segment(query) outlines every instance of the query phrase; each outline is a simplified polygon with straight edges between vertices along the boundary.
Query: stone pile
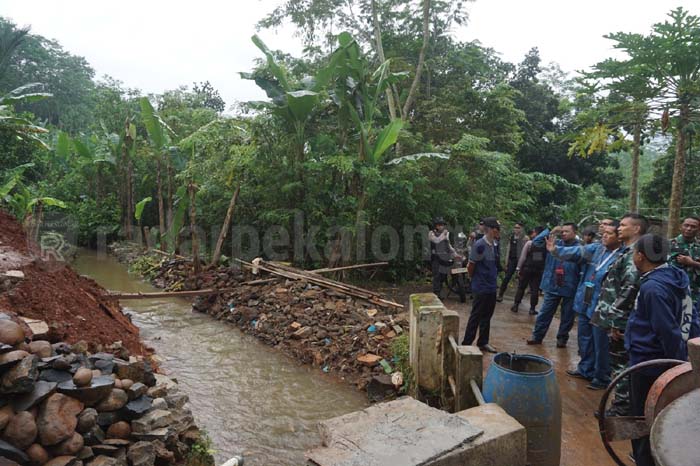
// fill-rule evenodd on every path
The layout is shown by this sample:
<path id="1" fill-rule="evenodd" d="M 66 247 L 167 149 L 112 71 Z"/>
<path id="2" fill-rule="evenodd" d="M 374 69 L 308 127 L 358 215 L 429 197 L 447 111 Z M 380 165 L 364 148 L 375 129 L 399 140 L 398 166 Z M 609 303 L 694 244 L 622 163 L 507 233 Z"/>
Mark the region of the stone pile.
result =
<path id="1" fill-rule="evenodd" d="M 205 277 L 204 287 L 235 288 L 234 292 L 201 297 L 194 301 L 193 309 L 231 323 L 268 344 L 284 351 L 302 362 L 316 366 L 324 372 L 330 372 L 343 377 L 357 384 L 363 390 L 374 376 L 390 374 L 396 370 L 391 350 L 391 341 L 409 329 L 405 313 L 389 314 L 386 309 L 378 308 L 360 299 L 355 299 L 335 291 L 321 288 L 303 281 L 275 280 L 268 284 L 248 285 L 242 283 L 255 278 L 248 274 L 219 269 L 219 273 Z"/>
<path id="2" fill-rule="evenodd" d="M 248 271 L 223 266 L 213 269 L 205 269 L 195 283 L 192 277 L 192 262 L 184 258 L 169 258 L 153 252 L 146 253 L 128 244 L 116 243 L 109 246 L 118 259 L 131 264 L 145 257 L 149 259 L 147 277 L 154 286 L 171 291 L 212 288 L 219 289 L 235 289 L 234 292 L 199 297 L 194 301 L 193 309 L 235 325 L 246 333 L 253 335 L 269 345 L 278 348 L 301 362 L 315 366 L 324 372 L 335 374 L 355 384 L 360 388 L 382 393 L 369 395 L 373 401 L 385 398 L 386 391 L 395 394 L 396 383 L 392 383 L 391 375 L 396 373 L 395 361 L 391 351 L 391 341 L 408 330 L 407 314 L 396 309 L 378 307 L 362 299 L 356 298 L 300 280 L 288 280 L 267 274 L 254 275 Z M 249 284 L 250 280 L 263 283 Z"/>
<path id="3" fill-rule="evenodd" d="M 31 331 L 22 320 L 8 314 L 0 313 L 0 465 L 97 466 L 149 466 L 181 463 L 194 443 L 199 439 L 199 433 L 187 404 L 189 397 L 180 393 L 175 381 L 154 372 L 148 360 L 133 356 L 118 342 L 108 348 L 109 352 L 89 354 L 85 342 L 71 345 L 34 339 Z"/>

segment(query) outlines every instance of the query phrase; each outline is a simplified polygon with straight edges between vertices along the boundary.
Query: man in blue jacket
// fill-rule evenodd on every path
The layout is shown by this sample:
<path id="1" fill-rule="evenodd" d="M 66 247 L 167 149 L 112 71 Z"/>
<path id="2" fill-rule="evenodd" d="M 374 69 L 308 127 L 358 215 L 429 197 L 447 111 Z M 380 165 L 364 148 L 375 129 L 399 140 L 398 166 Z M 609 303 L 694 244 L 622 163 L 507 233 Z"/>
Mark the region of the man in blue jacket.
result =
<path id="1" fill-rule="evenodd" d="M 641 276 L 640 287 L 634 308 L 630 315 L 624 334 L 625 346 L 629 354 L 629 366 L 635 365 L 639 363 L 656 359 L 672 359 L 687 360 L 687 341 L 700 334 L 697 311 L 693 305 L 690 293 L 688 276 L 682 269 L 667 265 L 667 258 L 670 250 L 668 241 L 658 235 L 646 234 L 639 239 L 634 248 L 633 261 Z M 644 405 L 651 386 L 661 373 L 667 369 L 662 367 L 650 367 L 632 373 L 630 383 L 631 416 L 644 416 Z M 632 441 L 633 454 L 637 466 L 654 466 L 649 443 L 649 436 Z"/>
<path id="2" fill-rule="evenodd" d="M 574 298 L 574 310 L 578 315 L 578 330 L 577 334 L 580 359 L 576 369 L 565 371 L 571 376 L 584 379 L 590 381 L 588 388 L 596 390 L 606 388 L 610 381 L 610 372 L 608 334 L 602 329 L 591 325 L 590 320 L 596 307 L 602 282 L 610 266 L 619 254 L 620 242 L 617 230 L 618 223 L 614 222 L 603 228 L 601 242 L 569 247 L 557 246 L 552 235 L 547 241 L 547 248 L 551 255 L 558 259 L 582 264 L 583 273 Z"/>
<path id="3" fill-rule="evenodd" d="M 566 347 L 570 331 L 573 326 L 575 316 L 573 309 L 574 297 L 579 282 L 581 269 L 580 265 L 576 263 L 563 261 L 549 254 L 546 260 L 544 272 L 540 286 L 544 293 L 544 301 L 539 311 L 531 338 L 526 341 L 528 345 L 540 345 L 548 330 L 557 309 L 561 303 L 561 320 L 557 335 L 557 347 L 561 348 Z M 556 246 L 576 246 L 581 244 L 576 237 L 577 227 L 574 223 L 567 223 L 559 227 L 555 227 L 551 232 L 547 228 L 533 240 L 533 245 L 544 245 L 547 237 L 561 232 L 561 239 L 556 241 Z"/>

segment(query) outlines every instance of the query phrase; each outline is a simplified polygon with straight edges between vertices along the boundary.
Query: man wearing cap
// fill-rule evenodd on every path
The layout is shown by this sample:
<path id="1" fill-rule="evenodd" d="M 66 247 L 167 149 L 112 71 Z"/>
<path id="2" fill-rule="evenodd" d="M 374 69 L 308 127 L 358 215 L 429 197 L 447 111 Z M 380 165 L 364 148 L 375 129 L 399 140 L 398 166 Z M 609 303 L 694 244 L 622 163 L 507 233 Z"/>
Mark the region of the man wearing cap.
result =
<path id="1" fill-rule="evenodd" d="M 489 344 L 490 322 L 495 309 L 497 293 L 497 276 L 500 266 L 500 259 L 497 244 L 500 234 L 500 225 L 494 217 L 484 218 L 484 236 L 475 242 L 471 250 L 467 268 L 471 281 L 471 286 L 473 298 L 473 305 L 462 343 L 464 345 L 471 345 L 478 334 L 477 346 L 483 351 L 495 353 L 496 349 Z"/>
<path id="2" fill-rule="evenodd" d="M 433 229 L 429 232 L 428 236 L 431 248 L 431 258 L 432 280 L 433 293 L 442 299 L 441 292 L 443 283 L 446 279 L 451 267 L 453 259 L 458 255 L 451 245 L 449 239 L 449 232 L 446 227 L 445 220 L 441 217 L 436 217 L 433 221 Z"/>

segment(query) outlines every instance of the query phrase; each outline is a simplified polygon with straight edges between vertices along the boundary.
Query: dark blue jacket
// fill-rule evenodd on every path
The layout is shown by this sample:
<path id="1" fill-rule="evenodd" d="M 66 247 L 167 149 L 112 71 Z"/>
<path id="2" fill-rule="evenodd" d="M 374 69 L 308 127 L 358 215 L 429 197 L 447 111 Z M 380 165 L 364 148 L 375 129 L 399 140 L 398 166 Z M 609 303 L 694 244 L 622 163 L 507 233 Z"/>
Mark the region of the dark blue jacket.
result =
<path id="1" fill-rule="evenodd" d="M 574 297 L 577 289 L 580 278 L 581 268 L 580 264 L 573 262 L 569 262 L 563 261 L 552 256 L 552 254 L 548 254 L 546 259 L 544 272 L 541 281 L 540 288 L 545 292 L 564 297 Z M 540 246 L 545 244 L 546 238 L 549 234 L 550 230 L 546 229 L 533 239 L 533 244 Z M 564 281 L 563 286 L 558 286 L 555 272 L 558 266 L 563 266 L 564 270 Z M 556 246 L 576 246 L 581 244 L 578 240 L 567 244 L 562 240 L 557 240 Z"/>
<path id="2" fill-rule="evenodd" d="M 580 314 L 586 314 L 590 320 L 596 307 L 600 293 L 601 285 L 608 269 L 619 254 L 620 249 L 613 251 L 607 251 L 606 247 L 599 243 L 594 243 L 589 245 L 582 245 L 567 247 L 559 246 L 553 254 L 555 258 L 580 264 L 582 268 L 582 277 L 578 285 L 574 300 L 574 311 Z M 584 302 L 586 287 L 586 282 L 591 282 L 594 286 L 591 302 L 588 306 Z"/>
<path id="3" fill-rule="evenodd" d="M 699 336 L 700 332 L 697 310 L 693 305 L 689 290 L 689 281 L 687 275 L 683 270 L 667 265 L 663 265 L 642 276 L 640 288 L 635 307 L 630 316 L 625 332 L 625 346 L 629 353 L 630 365 L 646 361 L 665 358 L 687 360 L 687 340 Z M 642 370 L 648 375 L 655 375 L 663 372 L 666 368 Z"/>

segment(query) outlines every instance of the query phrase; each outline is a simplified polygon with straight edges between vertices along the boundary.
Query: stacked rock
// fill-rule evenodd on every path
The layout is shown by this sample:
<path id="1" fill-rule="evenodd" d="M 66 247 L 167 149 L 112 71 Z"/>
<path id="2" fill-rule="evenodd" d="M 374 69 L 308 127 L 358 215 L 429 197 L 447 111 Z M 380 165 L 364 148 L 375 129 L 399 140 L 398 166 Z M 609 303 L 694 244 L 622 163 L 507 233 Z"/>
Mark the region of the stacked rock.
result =
<path id="1" fill-rule="evenodd" d="M 154 372 L 149 362 L 141 357 L 131 357 L 121 348 L 118 357 L 110 353 L 87 354 L 85 344 L 52 343 L 43 340 L 29 341 L 25 336 L 31 333 L 20 320 L 0 312 L 0 465 L 97 466 L 155 466 L 182 462 L 200 435 L 187 404 L 189 398 L 178 391 L 177 382 Z"/>

